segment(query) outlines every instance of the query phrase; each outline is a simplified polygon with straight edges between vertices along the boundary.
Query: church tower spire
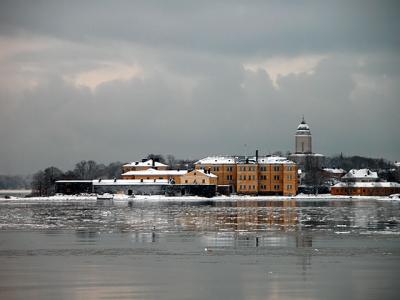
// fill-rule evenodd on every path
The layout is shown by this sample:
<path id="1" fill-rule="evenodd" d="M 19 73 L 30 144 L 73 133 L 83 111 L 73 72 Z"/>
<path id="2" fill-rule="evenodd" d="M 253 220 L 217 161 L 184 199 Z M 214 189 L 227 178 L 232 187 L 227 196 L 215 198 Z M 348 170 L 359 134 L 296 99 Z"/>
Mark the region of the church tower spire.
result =
<path id="1" fill-rule="evenodd" d="M 302 120 L 297 129 L 295 136 L 295 153 L 298 154 L 311 154 L 312 152 L 312 143 L 311 132 L 309 127 L 307 123 L 305 121 L 304 116 L 303 114 L 302 119 Z"/>

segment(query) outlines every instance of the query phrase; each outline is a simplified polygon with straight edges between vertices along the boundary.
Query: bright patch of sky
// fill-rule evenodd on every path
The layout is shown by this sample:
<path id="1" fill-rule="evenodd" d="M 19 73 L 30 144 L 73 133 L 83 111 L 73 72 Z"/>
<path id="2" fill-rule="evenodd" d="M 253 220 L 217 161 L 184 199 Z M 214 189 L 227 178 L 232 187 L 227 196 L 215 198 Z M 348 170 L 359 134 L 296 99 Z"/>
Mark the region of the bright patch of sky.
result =
<path id="1" fill-rule="evenodd" d="M 262 61 L 254 63 L 244 63 L 244 69 L 255 72 L 259 70 L 263 70 L 267 72 L 272 81 L 275 88 L 279 89 L 278 78 L 286 76 L 292 74 L 308 74 L 310 75 L 314 73 L 314 70 L 321 60 L 328 57 L 327 55 L 314 55 L 310 56 L 288 57 L 277 57 L 266 59 Z"/>

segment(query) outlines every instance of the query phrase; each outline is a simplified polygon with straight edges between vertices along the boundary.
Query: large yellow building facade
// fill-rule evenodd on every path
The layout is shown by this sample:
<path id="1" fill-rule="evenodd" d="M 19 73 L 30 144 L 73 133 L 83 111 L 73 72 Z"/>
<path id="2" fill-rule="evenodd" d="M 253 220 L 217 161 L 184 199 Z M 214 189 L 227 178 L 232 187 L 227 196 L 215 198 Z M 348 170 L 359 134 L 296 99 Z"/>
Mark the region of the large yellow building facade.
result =
<path id="1" fill-rule="evenodd" d="M 217 176 L 217 185 L 230 185 L 232 190 L 240 194 L 261 195 L 282 195 L 289 196 L 296 195 L 298 190 L 297 170 L 297 166 L 294 162 L 290 161 L 283 157 L 276 157 L 272 156 L 262 157 L 251 157 L 247 158 L 235 157 L 218 156 L 214 157 L 207 157 L 196 162 L 195 169 L 202 169 L 210 171 Z"/>

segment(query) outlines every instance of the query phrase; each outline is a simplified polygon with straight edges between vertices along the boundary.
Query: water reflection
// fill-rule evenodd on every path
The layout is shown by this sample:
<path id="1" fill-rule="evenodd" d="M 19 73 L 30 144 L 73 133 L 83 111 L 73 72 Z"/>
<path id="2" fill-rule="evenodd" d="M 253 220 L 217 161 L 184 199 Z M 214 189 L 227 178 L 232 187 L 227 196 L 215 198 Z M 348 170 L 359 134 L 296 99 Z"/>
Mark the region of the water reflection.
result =
<path id="1" fill-rule="evenodd" d="M 111 298 L 116 299 L 203 299 L 207 298 L 246 299 L 290 299 L 294 297 L 306 299 L 396 299 L 399 271 L 400 204 L 395 202 L 360 201 L 244 201 L 192 205 L 139 204 L 132 207 L 100 207 L 92 206 L 68 207 L 32 206 L 23 208 L 3 206 L 0 210 L 0 298 L 79 299 Z"/>
<path id="2" fill-rule="evenodd" d="M 0 211 L 0 226 L 4 229 L 43 229 L 48 230 L 63 229 L 84 230 L 85 235 L 99 231 L 104 232 L 130 232 L 135 231 L 149 233 L 167 231 L 231 232 L 293 232 L 309 230 L 330 231 L 339 233 L 369 231 L 381 231 L 398 232 L 400 227 L 399 203 L 371 201 L 303 201 L 287 200 L 285 201 L 253 201 L 217 202 L 210 205 L 173 205 L 141 204 L 131 208 L 127 207 L 58 207 L 45 206 L 21 208 L 15 207 L 3 207 Z"/>

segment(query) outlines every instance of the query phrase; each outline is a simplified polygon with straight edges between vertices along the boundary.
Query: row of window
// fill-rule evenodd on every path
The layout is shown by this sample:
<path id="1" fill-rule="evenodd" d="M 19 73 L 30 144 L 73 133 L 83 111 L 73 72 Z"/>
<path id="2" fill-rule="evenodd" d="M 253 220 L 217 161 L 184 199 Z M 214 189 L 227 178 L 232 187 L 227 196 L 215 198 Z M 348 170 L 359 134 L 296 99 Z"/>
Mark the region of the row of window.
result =
<path id="1" fill-rule="evenodd" d="M 195 180 L 194 179 L 193 184 L 197 184 L 197 181 Z M 205 179 L 202 179 L 202 183 L 204 184 L 205 183 Z M 188 180 L 185 180 L 186 185 L 188 182 Z"/>
<path id="2" fill-rule="evenodd" d="M 256 186 L 254 185 L 251 186 L 250 184 L 248 187 L 248 189 L 246 185 L 240 185 L 239 188 L 241 190 L 256 190 Z"/>
<path id="3" fill-rule="evenodd" d="M 240 175 L 239 178 L 239 180 L 256 180 L 256 179 L 255 175 L 247 175 L 249 176 L 244 175 Z"/>
<path id="4" fill-rule="evenodd" d="M 239 171 L 256 171 L 256 166 L 247 166 L 249 167 L 244 166 L 240 166 L 239 169 Z M 219 166 L 215 166 L 211 168 L 213 172 L 218 172 L 220 171 L 220 167 Z M 260 166 L 260 171 L 268 171 L 268 170 L 267 166 Z M 226 171 L 229 172 L 233 172 L 233 166 L 228 166 L 230 167 L 226 167 Z M 273 169 L 273 171 L 280 171 L 282 167 L 278 166 L 274 166 Z M 287 171 L 293 171 L 295 167 L 291 166 L 287 166 Z"/>
<path id="5" fill-rule="evenodd" d="M 240 175 L 239 178 L 239 180 L 256 180 L 255 175 Z M 262 180 L 267 180 L 268 177 L 265 175 L 260 175 L 259 179 Z M 280 180 L 280 175 L 275 175 L 273 176 L 274 180 Z M 233 176 L 231 175 L 227 175 L 227 180 L 233 180 Z M 287 178 L 288 180 L 292 180 L 292 175 L 288 175 Z"/>
<path id="6" fill-rule="evenodd" d="M 239 171 L 256 171 L 256 167 L 254 166 L 247 166 L 249 167 L 244 166 L 240 166 L 239 169 Z"/>
<path id="7" fill-rule="evenodd" d="M 220 167 L 219 166 L 215 166 L 211 168 L 213 170 L 211 171 L 218 172 L 220 171 Z M 229 172 L 233 172 L 233 168 L 234 167 L 230 166 L 226 168 L 226 171 Z"/>
<path id="8" fill-rule="evenodd" d="M 256 186 L 254 185 L 250 185 L 248 186 L 244 185 L 240 185 L 239 188 L 241 190 L 255 190 L 256 188 Z M 267 185 L 260 185 L 260 189 L 263 190 L 267 190 Z M 280 185 L 275 185 L 273 186 L 274 190 L 280 190 Z M 287 185 L 287 190 L 292 190 L 293 186 L 291 185 Z"/>
<path id="9" fill-rule="evenodd" d="M 255 175 L 240 175 L 239 178 L 239 180 L 255 180 Z M 259 178 L 261 180 L 267 180 L 267 175 L 260 175 Z M 280 175 L 275 175 L 273 176 L 274 180 L 280 180 Z M 227 175 L 227 180 L 232 180 L 233 178 L 233 176 L 231 175 Z M 292 180 L 292 175 L 288 175 L 287 178 L 288 180 Z"/>

